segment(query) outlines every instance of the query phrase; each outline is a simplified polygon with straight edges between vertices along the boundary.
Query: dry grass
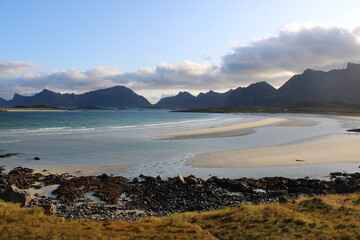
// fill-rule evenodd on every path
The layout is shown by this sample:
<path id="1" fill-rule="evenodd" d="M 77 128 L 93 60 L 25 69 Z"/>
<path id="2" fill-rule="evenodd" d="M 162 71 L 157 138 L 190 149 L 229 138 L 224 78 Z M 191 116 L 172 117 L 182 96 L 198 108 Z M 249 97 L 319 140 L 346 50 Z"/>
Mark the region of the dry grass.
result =
<path id="1" fill-rule="evenodd" d="M 276 203 L 252 206 L 253 205 L 241 205 L 237 207 L 202 213 L 195 213 L 175 214 L 166 218 L 149 218 L 134 222 L 106 221 L 85 220 L 79 221 L 67 221 L 59 217 L 45 215 L 40 208 L 22 209 L 18 205 L 0 202 L 0 239 L 7 239 L 139 239 L 275 239 L 337 239 L 341 240 L 360 239 L 360 193 L 350 195 L 332 195 L 321 197 L 300 199 L 293 203 L 283 204 Z"/>

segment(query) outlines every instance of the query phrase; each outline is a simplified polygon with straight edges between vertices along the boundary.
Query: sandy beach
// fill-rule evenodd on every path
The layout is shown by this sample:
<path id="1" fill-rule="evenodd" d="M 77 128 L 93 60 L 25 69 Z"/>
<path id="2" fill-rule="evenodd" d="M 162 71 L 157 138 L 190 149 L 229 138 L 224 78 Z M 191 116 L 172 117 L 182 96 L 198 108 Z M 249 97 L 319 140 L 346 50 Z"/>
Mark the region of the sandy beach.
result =
<path id="1" fill-rule="evenodd" d="M 267 126 L 276 124 L 288 121 L 287 119 L 283 118 L 279 118 L 268 118 L 257 121 L 248 122 L 223 126 L 208 128 L 198 129 L 185 131 L 175 132 L 164 133 L 155 135 L 155 136 L 160 137 L 169 137 L 172 139 L 186 139 L 209 138 L 222 137 L 239 136 L 249 134 L 254 132 L 252 129 L 254 128 Z"/>
<path id="2" fill-rule="evenodd" d="M 284 118 L 274 117 L 272 118 L 268 118 L 257 121 L 254 121 L 242 123 L 216 127 L 199 129 L 185 131 L 164 133 L 155 135 L 157 137 L 167 137 L 166 140 L 170 139 L 173 140 L 199 139 L 208 138 L 219 138 L 228 137 L 241 136 L 251 134 L 255 132 L 254 128 L 270 126 L 274 125 L 286 127 L 293 127 L 310 126 L 314 126 L 320 122 L 309 119 L 301 118 Z"/>
<path id="3" fill-rule="evenodd" d="M 255 167 L 280 166 L 306 164 L 331 163 L 340 162 L 360 162 L 358 151 L 360 148 L 360 137 L 357 135 L 352 135 L 347 135 L 330 137 L 301 143 L 270 147 L 257 148 L 218 152 L 201 154 L 188 160 L 187 164 L 195 167 L 208 168 L 219 168 L 242 167 Z"/>

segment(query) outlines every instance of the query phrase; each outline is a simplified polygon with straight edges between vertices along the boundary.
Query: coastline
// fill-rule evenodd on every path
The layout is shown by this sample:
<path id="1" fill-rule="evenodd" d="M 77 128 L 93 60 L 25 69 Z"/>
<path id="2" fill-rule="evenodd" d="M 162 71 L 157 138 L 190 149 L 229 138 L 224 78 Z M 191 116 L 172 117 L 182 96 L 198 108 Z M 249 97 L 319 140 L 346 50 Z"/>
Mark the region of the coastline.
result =
<path id="1" fill-rule="evenodd" d="M 252 167 L 288 166 L 294 165 L 328 163 L 347 162 L 360 162 L 357 149 L 360 149 L 360 138 L 354 135 L 344 135 L 342 136 L 338 136 L 326 137 L 321 139 L 308 141 L 303 142 L 278 146 L 256 148 L 206 153 L 200 154 L 187 160 L 186 164 L 194 167 L 205 168 L 229 168 Z"/>
<path id="2" fill-rule="evenodd" d="M 252 176 L 265 176 L 259 172 L 261 171 L 270 175 L 276 174 L 287 177 L 316 176 L 321 172 L 322 167 L 315 166 L 317 164 L 346 162 L 353 165 L 358 162 L 353 149 L 358 148 L 357 141 L 349 140 L 344 142 L 333 139 L 332 143 L 320 142 L 311 139 L 327 138 L 329 136 L 339 136 L 346 133 L 346 127 L 356 126 L 358 118 L 346 117 L 340 119 L 336 116 L 303 115 L 283 114 L 275 115 L 263 114 L 248 117 L 234 117 L 229 121 L 219 121 L 212 125 L 199 123 L 189 127 L 198 129 L 186 131 L 178 131 L 182 129 L 190 129 L 183 127 L 158 127 L 146 129 L 142 132 L 137 131 L 138 136 L 132 139 L 134 131 L 126 130 L 126 137 L 134 141 L 127 144 L 127 140 L 122 138 L 124 132 L 121 128 L 118 132 L 110 133 L 111 141 L 107 140 L 98 142 L 97 134 L 87 133 L 79 133 L 80 138 L 70 138 L 68 146 L 74 147 L 80 139 L 81 146 L 74 151 L 81 153 L 88 150 L 89 143 L 93 146 L 92 151 L 101 153 L 95 159 L 80 157 L 75 162 L 70 158 L 64 158 L 69 164 L 58 164 L 62 159 L 63 151 L 53 159 L 42 153 L 42 149 L 31 150 L 35 152 L 27 155 L 18 150 L 7 150 L 3 152 L 21 153 L 13 159 L 4 160 L 4 166 L 11 167 L 21 166 L 33 168 L 38 172 L 46 171 L 55 174 L 67 173 L 77 176 L 99 175 L 104 173 L 117 176 L 133 177 L 141 173 L 149 175 L 157 175 L 161 174 L 172 177 L 178 174 L 188 175 L 192 174 L 205 178 L 209 176 L 235 177 L 240 174 L 249 177 L 247 167 L 252 167 Z M 131 155 L 126 155 L 127 147 L 135 147 L 138 140 L 142 143 L 145 138 L 146 153 L 139 148 L 134 149 Z M 46 134 L 35 135 L 31 137 L 31 143 L 37 139 L 48 138 Z M 293 155 L 297 152 L 307 152 L 310 148 L 316 159 L 309 155 Z M 39 156 L 41 160 L 33 163 L 28 160 L 33 160 L 34 156 Z M 329 164 L 329 169 L 336 172 L 337 166 Z M 127 161 L 128 158 L 135 156 L 136 162 Z M 309 164 L 314 164 L 314 168 L 319 170 L 313 172 Z M 289 165 L 289 175 L 284 169 Z M 63 146 L 62 135 L 59 142 Z M 25 146 L 27 141 L 19 142 Z M 356 136 L 356 132 L 347 134 Z M 140 159 L 149 159 L 147 163 Z M 166 130 L 175 132 L 162 133 Z M 293 144 L 303 141 L 300 145 Z M 103 150 L 105 146 L 109 153 Z M 275 167 L 268 170 L 265 167 Z M 118 146 L 117 141 L 123 143 Z M 242 156 L 240 160 L 235 156 Z M 300 165 L 304 167 L 293 168 Z M 104 134 L 100 139 L 105 139 Z M 56 141 L 58 136 L 54 134 Z M 187 141 L 175 141 L 183 139 Z M 20 143 L 15 143 L 16 147 Z"/>

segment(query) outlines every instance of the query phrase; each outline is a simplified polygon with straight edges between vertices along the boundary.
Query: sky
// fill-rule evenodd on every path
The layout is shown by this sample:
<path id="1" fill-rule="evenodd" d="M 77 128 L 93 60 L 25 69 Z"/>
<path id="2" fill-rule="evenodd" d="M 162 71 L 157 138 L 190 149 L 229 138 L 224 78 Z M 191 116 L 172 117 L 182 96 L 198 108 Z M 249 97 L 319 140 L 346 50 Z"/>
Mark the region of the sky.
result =
<path id="1" fill-rule="evenodd" d="M 300 1 L 266 0 L 249 1 L 241 0 L 67 0 L 0 0 L 0 97 L 10 100 L 15 92 L 25 95 L 31 95 L 45 88 L 57 92 L 81 93 L 86 91 L 120 85 L 126 86 L 149 99 L 153 103 L 165 96 L 169 96 L 185 90 L 195 95 L 201 92 L 212 90 L 223 92 L 232 88 L 243 87 L 259 81 L 266 81 L 275 87 L 279 87 L 294 74 L 298 74 L 309 68 L 325 71 L 334 68 L 344 68 L 347 62 L 360 63 L 360 0 L 304 0 Z"/>

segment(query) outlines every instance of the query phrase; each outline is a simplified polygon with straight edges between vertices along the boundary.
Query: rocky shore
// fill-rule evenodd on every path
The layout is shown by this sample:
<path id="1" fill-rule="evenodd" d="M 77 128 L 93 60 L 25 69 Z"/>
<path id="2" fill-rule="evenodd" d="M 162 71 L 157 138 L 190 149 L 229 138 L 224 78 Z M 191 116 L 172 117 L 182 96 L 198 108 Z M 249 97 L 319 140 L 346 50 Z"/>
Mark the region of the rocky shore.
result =
<path id="1" fill-rule="evenodd" d="M 7 201 L 18 202 L 25 207 L 38 206 L 44 208 L 46 212 L 67 218 L 82 219 L 114 219 L 130 221 L 150 216 L 162 217 L 178 212 L 205 211 L 234 206 L 243 203 L 258 203 L 278 201 L 286 202 L 301 196 L 310 196 L 336 193 L 340 194 L 360 191 L 360 173 L 349 174 L 342 172 L 329 173 L 329 181 L 304 178 L 292 179 L 281 177 L 269 177 L 258 179 L 245 178 L 231 179 L 212 177 L 206 180 L 191 175 L 187 177 L 179 176 L 172 178 L 165 179 L 161 176 L 155 177 L 141 175 L 133 179 L 129 179 L 119 176 L 109 176 L 105 174 L 97 176 L 86 176 L 78 177 L 67 174 L 34 173 L 32 169 L 18 167 L 6 173 L 0 167 L 0 199 Z M 46 193 L 45 189 L 50 189 L 50 193 Z"/>

